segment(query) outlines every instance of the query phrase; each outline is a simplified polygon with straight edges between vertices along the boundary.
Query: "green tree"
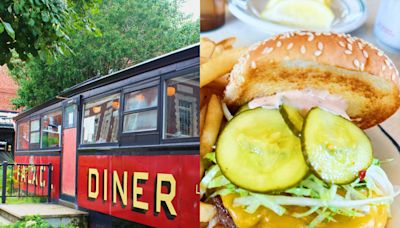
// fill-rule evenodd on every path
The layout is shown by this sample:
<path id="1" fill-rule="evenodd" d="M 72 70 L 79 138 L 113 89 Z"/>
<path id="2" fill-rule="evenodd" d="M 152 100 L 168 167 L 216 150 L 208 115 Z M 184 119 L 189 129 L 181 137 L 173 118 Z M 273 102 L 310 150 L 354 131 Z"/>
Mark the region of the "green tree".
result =
<path id="1" fill-rule="evenodd" d="M 56 61 L 49 63 L 39 58 L 33 60 L 26 63 L 22 62 L 13 63 L 17 66 L 12 72 L 19 84 L 18 97 L 12 101 L 16 107 L 32 107 L 54 97 L 61 91 L 93 76 L 104 75 L 127 67 L 142 61 L 177 49 L 198 42 L 199 38 L 199 20 L 195 21 L 189 16 L 179 10 L 182 0 L 149 0 L 145 1 L 139 0 L 115 0 L 104 2 L 100 7 L 99 13 L 93 16 L 92 20 L 97 28 L 101 30 L 103 36 L 95 36 L 91 34 L 82 33 L 73 35 L 68 43 L 75 54 L 59 57 Z"/>
<path id="2" fill-rule="evenodd" d="M 54 57 L 58 54 L 63 54 L 70 50 L 66 42 L 70 39 L 69 35 L 80 29 L 85 27 L 89 30 L 95 30 L 89 19 L 90 14 L 96 11 L 99 0 L 5 0 L 0 0 L 0 65 L 8 64 L 14 52 L 21 60 L 27 60 L 30 56 Z"/>

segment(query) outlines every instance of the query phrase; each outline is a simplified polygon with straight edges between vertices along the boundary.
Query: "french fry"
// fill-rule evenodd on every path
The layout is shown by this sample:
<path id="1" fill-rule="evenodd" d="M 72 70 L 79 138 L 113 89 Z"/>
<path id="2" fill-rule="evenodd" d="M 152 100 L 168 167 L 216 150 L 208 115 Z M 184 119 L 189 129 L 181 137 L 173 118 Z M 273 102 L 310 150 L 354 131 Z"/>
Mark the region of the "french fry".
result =
<path id="1" fill-rule="evenodd" d="M 202 37 L 200 40 L 200 58 L 204 60 L 202 61 L 207 61 L 212 55 L 216 46 L 216 43 L 208 38 Z"/>
<path id="2" fill-rule="evenodd" d="M 202 134 L 204 125 L 205 118 L 207 109 L 207 104 L 203 106 L 200 111 L 200 135 Z"/>
<path id="3" fill-rule="evenodd" d="M 209 222 L 215 216 L 217 212 L 215 207 L 213 205 L 201 202 L 200 203 L 200 222 L 205 223 Z"/>
<path id="4" fill-rule="evenodd" d="M 217 43 L 217 46 L 222 46 L 226 49 L 229 49 L 233 47 L 232 43 L 233 44 L 236 40 L 236 37 L 231 37 L 227 38 Z"/>
<path id="5" fill-rule="evenodd" d="M 236 40 L 236 38 L 235 37 L 231 37 L 226 39 L 225 39 L 217 43 L 212 54 L 211 58 L 214 58 L 218 56 L 228 49 L 232 49 L 233 47 L 233 45 L 232 45 Z"/>
<path id="6" fill-rule="evenodd" d="M 218 94 L 222 96 L 226 86 L 228 84 L 229 80 L 229 74 L 225 74 L 225 75 L 219 77 L 214 80 L 208 84 L 207 85 L 206 87 L 202 87 L 204 88 L 208 88 L 216 91 L 213 92 Z"/>
<path id="7" fill-rule="evenodd" d="M 208 104 L 207 109 L 205 120 L 205 124 L 204 125 L 202 134 L 200 138 L 200 154 L 202 158 L 206 153 L 212 151 L 212 146 L 215 144 L 220 128 L 223 117 L 223 113 L 220 100 L 219 99 L 216 95 L 212 95 Z"/>
<path id="8" fill-rule="evenodd" d="M 210 60 L 200 66 L 200 88 L 206 85 L 214 80 L 219 77 L 225 74 L 230 72 L 233 67 L 237 62 L 244 48 L 234 48 L 225 51 L 218 56 L 214 58 L 208 59 Z"/>

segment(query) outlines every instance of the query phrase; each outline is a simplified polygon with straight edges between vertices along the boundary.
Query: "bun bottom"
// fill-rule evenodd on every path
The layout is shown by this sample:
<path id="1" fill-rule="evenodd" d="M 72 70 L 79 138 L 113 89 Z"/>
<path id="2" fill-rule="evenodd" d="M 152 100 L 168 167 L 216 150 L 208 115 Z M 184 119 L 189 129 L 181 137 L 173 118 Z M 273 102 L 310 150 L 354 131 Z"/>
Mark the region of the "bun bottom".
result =
<path id="1" fill-rule="evenodd" d="M 254 214 L 250 214 L 244 211 L 243 207 L 232 207 L 233 199 L 239 195 L 232 194 L 221 197 L 224 206 L 229 212 L 233 220 L 238 227 L 275 228 L 304 228 L 316 217 L 315 213 L 309 216 L 298 218 L 288 215 L 280 216 L 268 209 L 260 207 Z M 387 209 L 387 205 L 380 205 L 372 207 L 371 206 L 370 213 L 362 217 L 350 217 L 338 215 L 334 216 L 335 221 L 322 223 L 317 225 L 316 228 L 364 228 L 368 227 L 375 228 L 384 228 L 386 225 L 388 217 Z M 303 207 L 287 207 L 288 210 L 287 214 L 295 212 L 300 213 L 305 212 L 307 209 Z"/>

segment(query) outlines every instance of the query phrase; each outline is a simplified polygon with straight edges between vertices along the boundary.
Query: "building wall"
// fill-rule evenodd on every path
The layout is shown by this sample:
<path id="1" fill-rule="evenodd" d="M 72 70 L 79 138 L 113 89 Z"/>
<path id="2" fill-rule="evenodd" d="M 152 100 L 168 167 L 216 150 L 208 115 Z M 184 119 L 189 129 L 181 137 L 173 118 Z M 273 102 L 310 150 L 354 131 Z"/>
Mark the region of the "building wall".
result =
<path id="1" fill-rule="evenodd" d="M 3 111 L 15 111 L 12 106 L 11 101 L 15 96 L 16 98 L 16 94 L 18 87 L 16 83 L 11 77 L 8 72 L 8 70 L 6 66 L 0 66 L 0 110 Z"/>

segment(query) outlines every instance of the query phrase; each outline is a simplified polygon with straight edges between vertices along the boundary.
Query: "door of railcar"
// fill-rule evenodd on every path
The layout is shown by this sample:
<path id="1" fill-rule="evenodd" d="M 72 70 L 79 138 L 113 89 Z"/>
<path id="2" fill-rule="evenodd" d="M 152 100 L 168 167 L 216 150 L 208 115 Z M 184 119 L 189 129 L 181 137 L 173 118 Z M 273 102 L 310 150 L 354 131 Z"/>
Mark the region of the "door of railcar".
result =
<path id="1" fill-rule="evenodd" d="M 65 102 L 63 106 L 64 112 L 63 134 L 62 157 L 62 166 L 61 189 L 61 199 L 76 203 L 76 171 L 77 167 L 76 163 L 77 135 L 77 121 L 78 99 L 70 99 Z"/>

